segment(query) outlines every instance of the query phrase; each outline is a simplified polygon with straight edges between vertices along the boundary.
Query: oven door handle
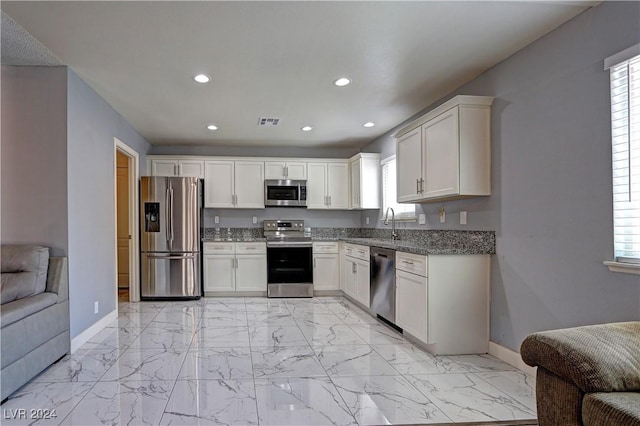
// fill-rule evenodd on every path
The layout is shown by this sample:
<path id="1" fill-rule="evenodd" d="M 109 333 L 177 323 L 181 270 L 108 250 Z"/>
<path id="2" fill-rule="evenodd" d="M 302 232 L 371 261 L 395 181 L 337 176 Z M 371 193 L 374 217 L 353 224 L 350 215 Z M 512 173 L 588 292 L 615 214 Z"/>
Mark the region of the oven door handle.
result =
<path id="1" fill-rule="evenodd" d="M 307 247 L 311 248 L 313 243 L 309 242 L 303 242 L 281 241 L 276 241 L 274 242 L 267 242 L 267 247 L 277 247 L 281 248 L 292 247 Z"/>

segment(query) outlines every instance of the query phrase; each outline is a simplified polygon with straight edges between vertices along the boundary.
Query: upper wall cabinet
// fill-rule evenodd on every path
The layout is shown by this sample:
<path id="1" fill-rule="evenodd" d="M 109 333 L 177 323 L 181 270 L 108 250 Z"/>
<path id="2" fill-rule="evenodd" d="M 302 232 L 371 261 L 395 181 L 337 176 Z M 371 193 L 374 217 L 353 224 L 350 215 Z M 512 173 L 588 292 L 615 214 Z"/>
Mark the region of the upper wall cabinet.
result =
<path id="1" fill-rule="evenodd" d="M 278 179 L 301 180 L 307 179 L 307 163 L 303 162 L 275 161 L 265 161 L 265 179 Z"/>
<path id="2" fill-rule="evenodd" d="M 332 209 L 349 210 L 349 164 L 348 160 L 337 160 L 330 162 L 309 162 L 307 165 L 308 170 L 307 185 L 307 209 Z"/>
<path id="3" fill-rule="evenodd" d="M 397 167 L 397 194 L 398 202 L 421 202 L 438 201 L 490 195 L 490 107 L 494 98 L 481 96 L 461 96 L 455 97 L 404 128 L 397 133 L 396 149 Z"/>
<path id="4" fill-rule="evenodd" d="M 351 178 L 351 194 L 350 205 L 351 209 L 380 209 L 380 154 L 366 153 L 360 153 L 351 158 L 350 162 Z"/>
<path id="5" fill-rule="evenodd" d="M 149 165 L 150 175 L 155 176 L 174 176 L 193 177 L 204 178 L 204 160 L 169 158 L 153 158 L 149 160 Z"/>
<path id="6" fill-rule="evenodd" d="M 247 208 L 264 209 L 264 162 L 256 161 L 239 161 L 221 160 L 219 161 L 205 161 L 205 183 L 204 187 L 205 197 L 204 208 Z"/>

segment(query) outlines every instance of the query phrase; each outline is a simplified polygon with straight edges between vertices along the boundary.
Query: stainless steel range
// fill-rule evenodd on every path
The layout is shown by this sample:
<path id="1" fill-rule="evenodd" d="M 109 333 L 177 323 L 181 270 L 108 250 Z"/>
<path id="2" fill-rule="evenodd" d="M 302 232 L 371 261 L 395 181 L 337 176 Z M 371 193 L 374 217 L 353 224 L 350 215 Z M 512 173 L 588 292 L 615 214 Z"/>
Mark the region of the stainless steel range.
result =
<path id="1" fill-rule="evenodd" d="M 268 297 L 313 297 L 312 241 L 310 237 L 305 235 L 303 220 L 265 220 L 263 224 L 264 234 L 267 241 L 267 258 L 268 272 L 267 280 Z"/>

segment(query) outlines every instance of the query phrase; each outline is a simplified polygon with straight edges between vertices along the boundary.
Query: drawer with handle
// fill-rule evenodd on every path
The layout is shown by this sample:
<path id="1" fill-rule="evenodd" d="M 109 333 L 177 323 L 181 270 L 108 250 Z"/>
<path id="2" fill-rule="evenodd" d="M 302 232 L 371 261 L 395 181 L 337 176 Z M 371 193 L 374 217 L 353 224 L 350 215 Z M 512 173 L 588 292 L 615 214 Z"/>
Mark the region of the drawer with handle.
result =
<path id="1" fill-rule="evenodd" d="M 205 255 L 210 254 L 234 254 L 234 242 L 205 242 L 203 245 L 203 252 Z"/>
<path id="2" fill-rule="evenodd" d="M 246 243 L 236 243 L 236 254 L 266 254 L 266 243 L 262 242 L 254 242 Z"/>
<path id="3" fill-rule="evenodd" d="M 369 247 L 367 246 L 358 245 L 349 243 L 345 243 L 345 254 L 348 256 L 354 257 L 362 260 L 369 261 Z"/>
<path id="4" fill-rule="evenodd" d="M 337 242 L 314 242 L 313 245 L 313 253 L 338 253 L 339 251 L 339 243 Z"/>
<path id="5" fill-rule="evenodd" d="M 400 270 L 404 271 L 425 277 L 428 277 L 427 270 L 427 258 L 426 256 L 403 252 L 398 251 L 396 254 L 396 270 Z"/>

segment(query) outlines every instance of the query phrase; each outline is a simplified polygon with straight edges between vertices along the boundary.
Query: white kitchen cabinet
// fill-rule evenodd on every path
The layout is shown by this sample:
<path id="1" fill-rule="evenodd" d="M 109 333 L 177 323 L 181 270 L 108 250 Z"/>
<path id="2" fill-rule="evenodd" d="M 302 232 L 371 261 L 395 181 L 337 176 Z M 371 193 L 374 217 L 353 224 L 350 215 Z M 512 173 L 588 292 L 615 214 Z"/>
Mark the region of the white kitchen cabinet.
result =
<path id="1" fill-rule="evenodd" d="M 249 208 L 262 209 L 265 207 L 264 202 L 264 163 L 255 161 L 235 161 L 235 190 L 236 208 Z"/>
<path id="2" fill-rule="evenodd" d="M 370 305 L 370 274 L 369 247 L 345 243 L 344 250 L 344 255 L 343 290 L 346 294 L 368 308 Z"/>
<path id="3" fill-rule="evenodd" d="M 422 176 L 422 149 L 421 128 L 419 127 L 403 135 L 397 139 L 396 146 L 396 164 L 397 202 L 412 202 L 420 199 L 420 187 Z"/>
<path id="4" fill-rule="evenodd" d="M 205 293 L 236 292 L 266 292 L 267 286 L 266 244 L 262 242 L 235 243 L 231 242 L 204 242 L 203 247 L 203 261 L 204 267 L 203 276 Z"/>
<path id="5" fill-rule="evenodd" d="M 301 180 L 307 179 L 307 165 L 305 162 L 273 161 L 265 161 L 265 179 L 278 179 Z"/>
<path id="6" fill-rule="evenodd" d="M 258 255 L 236 254 L 236 291 L 267 291 L 267 263 L 266 254 Z"/>
<path id="7" fill-rule="evenodd" d="M 451 99 L 399 131 L 396 143 L 397 167 L 397 192 L 398 202 L 428 202 L 490 195 L 490 107 L 493 101 L 492 97 L 459 95 Z"/>
<path id="8" fill-rule="evenodd" d="M 339 250 L 339 242 L 313 242 L 313 278 L 314 290 L 336 290 L 340 289 L 340 273 Z"/>
<path id="9" fill-rule="evenodd" d="M 380 154 L 360 153 L 350 159 L 351 185 L 350 209 L 380 209 Z"/>
<path id="10" fill-rule="evenodd" d="M 396 324 L 408 334 L 426 344 L 431 352 L 437 355 L 483 353 L 488 352 L 489 330 L 489 267 L 490 261 L 488 255 L 438 255 L 422 256 L 396 251 Z"/>
<path id="11" fill-rule="evenodd" d="M 342 289 L 345 294 L 355 299 L 357 298 L 358 269 L 357 263 L 357 259 L 353 258 L 347 256 L 344 260 L 345 265 L 343 269 L 343 284 Z"/>
<path id="12" fill-rule="evenodd" d="M 307 165 L 307 209 L 336 209 L 345 210 L 349 209 L 349 164 L 347 160 L 342 161 L 328 162 L 309 162 Z"/>
<path id="13" fill-rule="evenodd" d="M 205 161 L 205 208 L 264 208 L 264 163 L 257 161 L 242 161 L 216 160 L 216 161 Z"/>
<path id="14" fill-rule="evenodd" d="M 203 284 L 204 292 L 230 292 L 235 291 L 235 257 L 232 253 L 231 255 L 203 255 L 203 262 L 204 266 L 203 275 Z"/>
<path id="15" fill-rule="evenodd" d="M 172 176 L 193 177 L 204 178 L 204 161 L 195 159 L 156 158 L 150 159 L 150 168 L 152 176 Z"/>

